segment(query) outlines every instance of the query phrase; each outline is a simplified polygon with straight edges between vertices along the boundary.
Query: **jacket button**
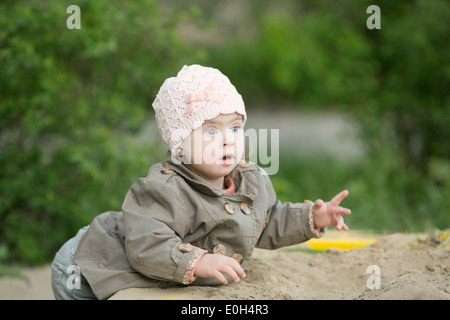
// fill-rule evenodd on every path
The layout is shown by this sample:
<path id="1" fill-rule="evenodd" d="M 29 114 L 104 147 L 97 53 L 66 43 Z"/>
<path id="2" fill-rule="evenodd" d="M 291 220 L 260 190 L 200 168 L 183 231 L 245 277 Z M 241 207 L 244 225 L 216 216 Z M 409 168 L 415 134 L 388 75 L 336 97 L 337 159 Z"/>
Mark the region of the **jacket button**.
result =
<path id="1" fill-rule="evenodd" d="M 183 243 L 178 246 L 178 247 L 180 251 L 185 253 L 188 252 L 192 251 L 192 245 L 188 243 Z"/>
<path id="2" fill-rule="evenodd" d="M 245 203 L 241 203 L 240 206 L 241 211 L 245 214 L 248 215 L 250 214 L 250 210 L 247 204 Z"/>
<path id="3" fill-rule="evenodd" d="M 237 253 L 236 253 L 232 255 L 233 260 L 234 259 L 239 263 L 241 263 L 243 259 L 243 256 L 241 254 Z"/>
<path id="4" fill-rule="evenodd" d="M 161 173 L 166 174 L 174 174 L 174 171 L 173 171 L 169 169 L 163 169 L 162 168 Z"/>
<path id="5" fill-rule="evenodd" d="M 216 244 L 218 245 L 215 245 L 213 249 L 213 253 L 218 254 L 220 254 L 225 255 L 226 251 L 226 250 L 225 246 L 221 244 Z"/>
<path id="6" fill-rule="evenodd" d="M 227 213 L 231 215 L 235 213 L 235 210 L 232 204 L 228 202 L 227 201 L 224 205 L 224 207 Z"/>

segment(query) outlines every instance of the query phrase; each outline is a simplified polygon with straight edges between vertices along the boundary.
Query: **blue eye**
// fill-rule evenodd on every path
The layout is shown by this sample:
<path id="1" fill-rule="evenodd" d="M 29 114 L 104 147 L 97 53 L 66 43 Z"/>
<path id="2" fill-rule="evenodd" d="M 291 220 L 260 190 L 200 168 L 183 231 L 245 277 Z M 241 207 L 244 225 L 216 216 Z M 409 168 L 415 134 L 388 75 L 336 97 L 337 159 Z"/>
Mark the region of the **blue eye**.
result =
<path id="1" fill-rule="evenodd" d="M 216 134 L 216 130 L 213 128 L 209 128 L 211 129 L 208 129 L 207 133 L 212 136 Z"/>
<path id="2" fill-rule="evenodd" d="M 238 133 L 240 128 L 238 127 L 240 126 L 235 126 L 232 128 L 232 132 L 234 133 Z"/>

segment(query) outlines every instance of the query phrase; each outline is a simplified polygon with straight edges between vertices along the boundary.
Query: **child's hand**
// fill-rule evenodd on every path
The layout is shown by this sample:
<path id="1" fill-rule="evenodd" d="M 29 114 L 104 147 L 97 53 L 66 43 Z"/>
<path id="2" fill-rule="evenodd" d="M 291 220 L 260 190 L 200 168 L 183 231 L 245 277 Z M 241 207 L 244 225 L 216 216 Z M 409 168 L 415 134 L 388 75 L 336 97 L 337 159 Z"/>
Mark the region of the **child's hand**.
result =
<path id="1" fill-rule="evenodd" d="M 239 282 L 240 278 L 244 278 L 246 276 L 244 271 L 238 262 L 234 259 L 230 257 L 222 255 L 216 254 L 204 254 L 199 260 L 196 265 L 194 273 L 195 276 L 203 278 L 215 278 L 219 280 L 222 284 L 227 284 L 228 282 L 222 273 L 229 275 L 235 282 Z"/>
<path id="2" fill-rule="evenodd" d="M 344 222 L 342 215 L 347 215 L 351 214 L 351 210 L 339 206 L 340 202 L 348 196 L 349 192 L 345 190 L 336 195 L 331 201 L 325 203 L 320 199 L 316 200 L 313 206 L 313 215 L 314 223 L 315 227 L 319 227 L 322 228 L 330 226 L 335 226 L 337 230 L 343 230 L 347 231 L 348 229 L 347 225 Z"/>

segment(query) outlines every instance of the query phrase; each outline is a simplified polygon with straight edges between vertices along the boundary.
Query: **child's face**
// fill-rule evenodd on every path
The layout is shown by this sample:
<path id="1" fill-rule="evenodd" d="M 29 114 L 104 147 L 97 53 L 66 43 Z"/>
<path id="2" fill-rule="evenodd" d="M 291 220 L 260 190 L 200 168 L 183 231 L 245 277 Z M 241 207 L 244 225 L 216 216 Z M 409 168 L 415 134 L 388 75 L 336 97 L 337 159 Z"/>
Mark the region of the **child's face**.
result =
<path id="1" fill-rule="evenodd" d="M 223 184 L 223 177 L 230 173 L 242 159 L 244 151 L 244 139 L 243 118 L 240 114 L 235 113 L 231 114 L 222 114 L 211 120 L 207 121 L 200 127 L 192 132 L 190 136 L 183 141 L 184 163 L 192 170 L 209 182 L 216 185 Z"/>

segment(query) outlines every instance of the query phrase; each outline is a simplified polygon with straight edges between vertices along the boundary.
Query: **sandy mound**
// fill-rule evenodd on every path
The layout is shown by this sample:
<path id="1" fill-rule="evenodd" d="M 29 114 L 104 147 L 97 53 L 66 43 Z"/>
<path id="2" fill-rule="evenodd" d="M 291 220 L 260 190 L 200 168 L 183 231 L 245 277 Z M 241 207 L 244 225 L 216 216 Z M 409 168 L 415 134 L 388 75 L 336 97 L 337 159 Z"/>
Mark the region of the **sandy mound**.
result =
<path id="1" fill-rule="evenodd" d="M 247 277 L 236 284 L 232 283 L 224 286 L 208 287 L 191 286 L 166 289 L 129 289 L 118 292 L 110 299 L 251 299 L 422 299 L 450 299 L 450 245 L 445 243 L 441 245 L 425 240 L 424 235 L 411 234 L 413 235 L 396 234 L 387 236 L 377 236 L 377 242 L 368 248 L 347 250 L 331 249 L 320 253 L 307 251 L 308 245 L 304 244 L 272 251 L 256 249 L 246 271 Z M 375 273 L 367 268 L 374 265 L 378 267 L 380 287 L 373 288 Z M 326 237 L 332 237 L 336 235 L 331 233 Z"/>
<path id="2" fill-rule="evenodd" d="M 330 249 L 320 253 L 310 251 L 307 243 L 273 251 L 255 250 L 253 258 L 246 269 L 247 277 L 239 283 L 213 287 L 179 287 L 168 289 L 129 289 L 118 292 L 110 299 L 186 299 L 190 300 L 217 299 L 340 299 L 450 299 L 450 239 L 439 244 L 429 240 L 430 236 L 415 234 L 395 234 L 386 236 L 373 236 L 378 240 L 368 248 L 347 250 Z M 26 280 L 8 277 L 0 277 L 0 299 L 53 299 L 50 282 L 51 266 L 23 269 L 22 273 Z M 380 283 L 379 289 L 371 289 L 367 286 L 376 283 L 369 280 L 376 274 L 367 271 L 368 267 L 374 265 L 379 267 Z M 327 232 L 325 239 L 336 237 L 360 237 L 360 234 Z"/>

